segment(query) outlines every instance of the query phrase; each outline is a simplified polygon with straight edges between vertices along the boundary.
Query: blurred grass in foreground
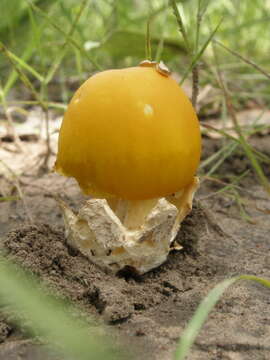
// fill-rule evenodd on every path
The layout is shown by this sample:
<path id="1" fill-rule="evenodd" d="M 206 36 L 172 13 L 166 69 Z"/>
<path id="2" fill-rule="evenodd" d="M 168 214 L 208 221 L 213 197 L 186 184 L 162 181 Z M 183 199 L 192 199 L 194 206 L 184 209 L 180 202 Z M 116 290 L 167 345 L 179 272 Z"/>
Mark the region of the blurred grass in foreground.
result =
<path id="1" fill-rule="evenodd" d="M 0 302 L 6 309 L 10 313 L 15 314 L 14 318 L 16 322 L 30 333 L 34 337 L 38 336 L 51 347 L 60 352 L 65 354 L 69 359 L 84 360 L 94 359 L 107 360 L 116 360 L 123 359 L 122 353 L 113 347 L 111 339 L 101 334 L 101 330 L 96 324 L 84 321 L 81 312 L 66 302 L 58 300 L 49 295 L 49 291 L 32 276 L 25 273 L 22 269 L 6 260 L 4 257 L 0 256 Z"/>
<path id="2" fill-rule="evenodd" d="M 37 336 L 47 343 L 57 351 L 66 355 L 68 359 L 85 360 L 107 360 L 132 359 L 131 354 L 124 356 L 123 352 L 113 349 L 111 340 L 103 335 L 101 336 L 97 326 L 90 326 L 90 323 L 82 320 L 82 314 L 79 318 L 79 312 L 71 306 L 48 295 L 48 291 L 31 276 L 24 273 L 19 267 L 12 264 L 1 256 L 0 259 L 0 303 L 15 314 L 18 324 L 25 328 L 25 323 L 33 336 Z M 181 336 L 174 358 L 176 360 L 183 360 L 190 351 L 197 335 L 207 318 L 209 314 L 227 288 L 237 281 L 242 280 L 252 280 L 270 288 L 270 281 L 251 275 L 242 275 L 229 279 L 225 280 L 216 286 L 201 303 Z"/>

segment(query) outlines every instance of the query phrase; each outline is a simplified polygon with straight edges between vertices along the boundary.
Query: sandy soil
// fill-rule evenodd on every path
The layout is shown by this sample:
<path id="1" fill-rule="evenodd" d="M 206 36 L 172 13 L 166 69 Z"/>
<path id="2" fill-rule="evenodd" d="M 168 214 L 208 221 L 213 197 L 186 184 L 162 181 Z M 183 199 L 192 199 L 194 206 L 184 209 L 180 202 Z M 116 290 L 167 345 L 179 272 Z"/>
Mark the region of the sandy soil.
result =
<path id="1" fill-rule="evenodd" d="M 178 235 L 178 240 L 183 246 L 185 250 L 172 252 L 165 264 L 143 276 L 134 278 L 128 274 L 117 276 L 106 274 L 81 255 L 68 247 L 65 242 L 61 212 L 51 194 L 59 194 L 76 210 L 83 199 L 74 181 L 65 179 L 55 174 L 21 176 L 21 189 L 25 194 L 24 201 L 11 201 L 0 204 L 0 226 L 1 244 L 7 252 L 8 256 L 36 274 L 52 289 L 69 298 L 82 308 L 85 312 L 104 324 L 106 329 L 116 338 L 118 343 L 123 343 L 128 346 L 135 359 L 164 360 L 172 359 L 172 355 L 180 335 L 200 302 L 213 286 L 222 280 L 232 276 L 245 273 L 270 278 L 270 248 L 269 233 L 270 229 L 269 200 L 251 173 L 243 181 L 244 190 L 240 190 L 241 200 L 250 221 L 246 221 L 241 214 L 235 200 L 224 194 L 213 194 L 221 187 L 216 182 L 203 182 L 192 212 L 186 219 Z M 252 283 L 242 282 L 230 288 L 211 314 L 196 341 L 189 359 L 194 360 L 268 360 L 270 356 L 270 290 Z M 57 358 L 43 351 L 41 347 L 28 341 L 9 320 L 9 315 L 0 315 L 0 359 L 11 360 L 19 358 L 25 360 L 44 360 Z M 237 175 L 249 166 L 241 154 L 225 162 L 219 170 L 223 180 L 227 181 L 230 175 Z M 206 139 L 204 157 L 217 150 L 221 144 L 219 140 Z M 265 153 L 270 154 L 269 146 L 270 142 L 269 136 L 264 136 L 263 143 L 255 139 L 260 145 Z M 266 174 L 270 175 L 269 168 L 265 168 Z"/>

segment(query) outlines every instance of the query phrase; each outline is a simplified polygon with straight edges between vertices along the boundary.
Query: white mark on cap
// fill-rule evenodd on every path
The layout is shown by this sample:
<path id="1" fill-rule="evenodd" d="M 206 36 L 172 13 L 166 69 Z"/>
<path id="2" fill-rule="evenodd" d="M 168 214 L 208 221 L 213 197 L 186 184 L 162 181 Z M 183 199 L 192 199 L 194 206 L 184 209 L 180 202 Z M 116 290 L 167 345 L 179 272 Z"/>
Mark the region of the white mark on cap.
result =
<path id="1" fill-rule="evenodd" d="M 147 116 L 152 116 L 154 112 L 154 111 L 151 105 L 147 104 L 145 104 L 144 109 L 144 114 Z"/>

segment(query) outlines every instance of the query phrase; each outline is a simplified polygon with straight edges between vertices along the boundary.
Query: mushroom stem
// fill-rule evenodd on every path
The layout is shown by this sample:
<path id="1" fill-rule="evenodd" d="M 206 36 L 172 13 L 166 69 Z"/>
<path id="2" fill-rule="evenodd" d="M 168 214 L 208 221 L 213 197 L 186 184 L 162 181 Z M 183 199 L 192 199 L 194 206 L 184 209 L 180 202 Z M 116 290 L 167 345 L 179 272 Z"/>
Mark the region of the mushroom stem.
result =
<path id="1" fill-rule="evenodd" d="M 181 191 L 166 198 L 154 199 L 139 201 L 130 201 L 118 199 L 89 199 L 76 215 L 61 200 L 60 205 L 64 215 L 67 241 L 72 246 L 76 248 L 93 262 L 100 266 L 113 272 L 117 272 L 127 266 L 134 268 L 138 273 L 142 274 L 162 264 L 166 259 L 170 250 L 175 248 L 173 242 L 178 232 L 181 223 L 187 214 L 191 211 L 193 196 L 199 185 L 199 179 L 194 177 L 192 183 Z"/>
<path id="2" fill-rule="evenodd" d="M 127 229 L 132 230 L 139 229 L 144 223 L 147 216 L 157 203 L 159 199 L 157 198 L 153 199 L 141 200 L 126 200 L 115 198 L 117 199 L 106 199 L 109 205 L 121 222 Z"/>

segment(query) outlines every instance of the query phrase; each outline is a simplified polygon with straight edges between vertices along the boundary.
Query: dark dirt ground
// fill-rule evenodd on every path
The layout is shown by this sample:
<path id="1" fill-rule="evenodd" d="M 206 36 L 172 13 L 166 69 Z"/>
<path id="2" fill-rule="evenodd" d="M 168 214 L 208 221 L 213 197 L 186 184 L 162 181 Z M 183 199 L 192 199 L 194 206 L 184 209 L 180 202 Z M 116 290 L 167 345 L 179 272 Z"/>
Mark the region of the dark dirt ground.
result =
<path id="1" fill-rule="evenodd" d="M 249 274 L 270 278 L 270 212 L 270 202 L 251 171 L 240 185 L 243 190 L 239 190 L 244 208 L 251 221 L 247 222 L 241 214 L 236 201 L 226 193 L 214 194 L 221 187 L 217 182 L 203 181 L 192 212 L 185 220 L 178 235 L 178 240 L 184 247 L 184 251 L 172 252 L 165 264 L 139 278 L 113 276 L 105 273 L 79 254 L 68 248 L 65 243 L 62 216 L 52 194 L 60 194 L 75 210 L 83 200 L 75 181 L 65 179 L 53 173 L 37 177 L 30 172 L 20 177 L 24 200 L 0 203 L 0 226 L 1 246 L 5 248 L 9 257 L 29 269 L 48 284 L 50 288 L 71 299 L 87 313 L 103 323 L 108 332 L 115 338 L 117 343 L 124 343 L 136 359 L 167 360 L 171 359 L 179 337 L 200 302 L 217 283 L 234 275 Z M 270 360 L 270 290 L 248 282 L 241 282 L 230 288 L 212 312 L 197 339 L 188 360 Z M 42 347 L 27 340 L 9 320 L 8 314 L 0 316 L 0 360 L 45 360 L 57 358 L 43 351 Z M 237 175 L 250 166 L 240 153 L 225 161 L 219 170 L 222 181 L 228 181 L 230 175 Z M 204 158 L 221 147 L 221 141 L 204 138 Z M 270 136 L 252 139 L 261 146 L 261 150 L 270 155 Z M 1 177 L 1 186 L 6 189 L 12 185 L 5 177 Z M 265 170 L 270 177 L 269 166 Z"/>

